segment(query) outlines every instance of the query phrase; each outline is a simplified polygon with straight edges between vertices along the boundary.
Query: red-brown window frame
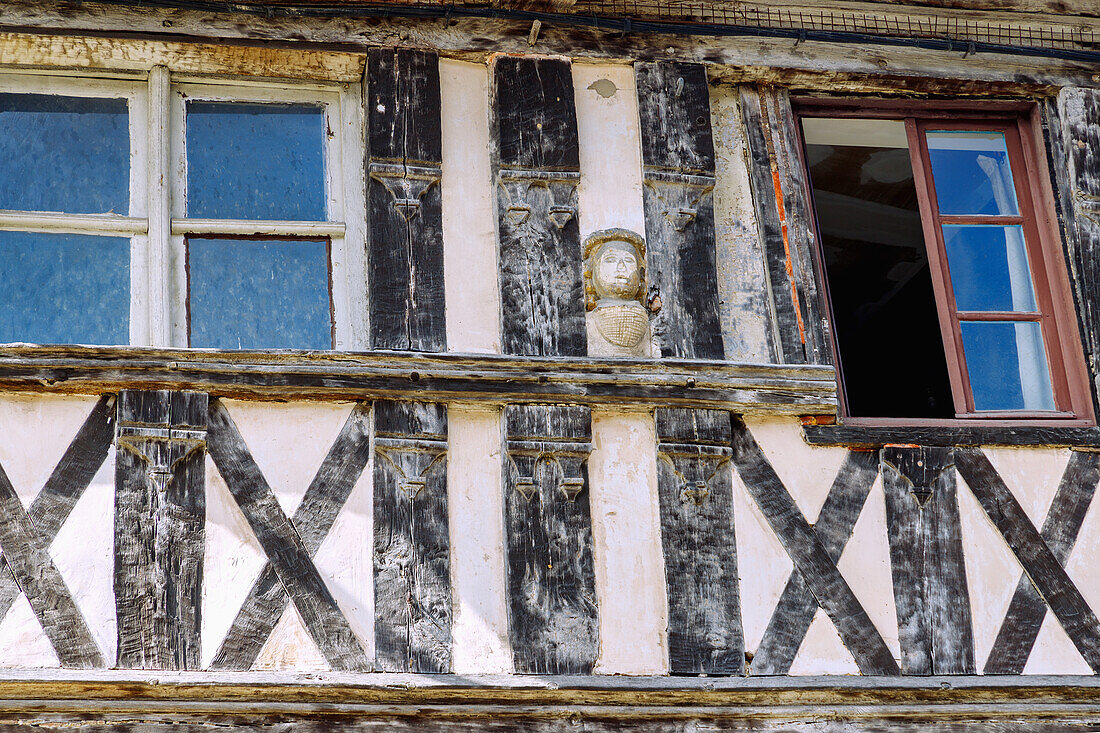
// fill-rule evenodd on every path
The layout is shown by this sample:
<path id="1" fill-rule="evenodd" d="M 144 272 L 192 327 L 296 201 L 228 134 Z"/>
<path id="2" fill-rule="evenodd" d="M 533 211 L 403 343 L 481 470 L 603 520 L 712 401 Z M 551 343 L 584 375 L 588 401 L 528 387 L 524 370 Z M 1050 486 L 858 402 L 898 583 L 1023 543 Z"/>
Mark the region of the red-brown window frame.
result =
<path id="1" fill-rule="evenodd" d="M 839 385 L 840 418 L 844 424 L 872 426 L 958 426 L 979 424 L 993 426 L 1095 426 L 1092 393 L 1083 356 L 1079 327 L 1060 234 L 1054 215 L 1054 197 L 1045 163 L 1038 107 L 1028 102 L 992 100 L 969 101 L 957 100 L 928 101 L 813 98 L 792 98 L 795 117 L 837 117 L 904 120 L 927 253 L 956 415 L 953 419 L 858 417 L 849 414 L 843 368 L 835 328 L 831 334 Z M 1007 221 L 1012 217 L 943 217 L 958 224 L 964 219 L 998 219 L 997 223 L 1022 224 L 1039 316 L 1022 319 L 1015 313 L 1011 319 L 1040 321 L 1055 400 L 1055 411 L 975 411 L 963 349 L 938 208 L 931 177 L 931 165 L 923 130 L 982 129 L 1004 132 L 1020 211 L 1019 221 Z M 835 323 L 815 209 L 811 206 L 816 243 L 814 249 L 829 321 Z M 805 177 L 806 195 L 814 200 L 808 173 Z M 800 152 L 805 155 L 805 141 L 801 138 Z"/>

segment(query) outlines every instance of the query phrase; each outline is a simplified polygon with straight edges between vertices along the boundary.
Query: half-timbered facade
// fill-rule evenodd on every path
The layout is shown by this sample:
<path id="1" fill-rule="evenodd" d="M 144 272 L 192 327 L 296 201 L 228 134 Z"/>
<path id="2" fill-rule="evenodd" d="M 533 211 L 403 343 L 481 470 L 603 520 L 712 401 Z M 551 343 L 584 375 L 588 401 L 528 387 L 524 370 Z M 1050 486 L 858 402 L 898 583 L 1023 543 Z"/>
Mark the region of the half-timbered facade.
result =
<path id="1" fill-rule="evenodd" d="M 499 731 L 1093 730 L 1100 725 L 1100 583 L 1092 561 L 1100 547 L 1098 391 L 1100 336 L 1100 8 L 1085 0 L 737 3 L 592 0 L 529 2 L 13 2 L 0 5 L 0 727 L 16 731 L 52 728 Z"/>

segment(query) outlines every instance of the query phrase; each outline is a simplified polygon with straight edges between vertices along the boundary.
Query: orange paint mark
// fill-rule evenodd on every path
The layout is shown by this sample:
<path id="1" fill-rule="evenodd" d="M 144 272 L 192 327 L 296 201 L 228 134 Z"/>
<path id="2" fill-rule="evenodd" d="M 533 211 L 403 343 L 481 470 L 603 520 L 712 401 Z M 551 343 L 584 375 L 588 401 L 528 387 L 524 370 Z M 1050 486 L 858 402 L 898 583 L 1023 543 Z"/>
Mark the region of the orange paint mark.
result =
<path id="1" fill-rule="evenodd" d="M 800 417 L 801 424 L 806 426 L 836 425 L 836 415 L 805 415 Z"/>
<path id="2" fill-rule="evenodd" d="M 787 222 L 783 200 L 783 190 L 778 169 L 773 165 L 772 174 L 778 212 L 780 220 L 782 237 L 785 254 L 785 269 L 789 278 L 791 293 L 801 342 L 804 346 L 806 342 L 805 327 L 801 313 L 800 301 L 794 279 L 793 264 L 789 242 Z"/>

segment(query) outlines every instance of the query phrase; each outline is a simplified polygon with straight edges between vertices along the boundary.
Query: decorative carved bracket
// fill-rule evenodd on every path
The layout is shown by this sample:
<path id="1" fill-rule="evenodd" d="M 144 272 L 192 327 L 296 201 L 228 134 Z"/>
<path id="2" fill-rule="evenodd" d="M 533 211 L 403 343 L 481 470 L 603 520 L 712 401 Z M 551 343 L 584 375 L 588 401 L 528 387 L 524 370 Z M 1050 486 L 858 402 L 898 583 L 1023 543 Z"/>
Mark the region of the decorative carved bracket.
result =
<path id="1" fill-rule="evenodd" d="M 506 209 L 508 221 L 515 227 L 530 226 L 538 221 L 547 220 L 559 230 L 565 227 L 576 215 L 577 190 L 580 180 L 579 172 L 563 171 L 550 172 L 520 169 L 504 169 L 499 172 L 498 183 L 507 201 Z"/>
<path id="2" fill-rule="evenodd" d="M 556 489 L 572 504 L 585 487 L 584 464 L 592 450 L 591 443 L 582 441 L 560 441 L 514 440 L 509 439 L 507 448 L 514 487 L 526 501 L 531 501 L 544 476 L 543 472 L 552 471 L 556 480 Z"/>
<path id="3" fill-rule="evenodd" d="M 665 462 L 678 481 L 678 495 L 682 504 L 693 504 L 699 508 L 706 503 L 712 494 L 712 483 L 719 474 L 727 471 L 731 453 L 730 447 L 707 445 L 691 445 L 663 442 L 658 444 L 658 454 L 660 459 Z"/>
<path id="4" fill-rule="evenodd" d="M 1096 225 L 1100 226 L 1100 196 L 1087 193 L 1078 188 L 1074 192 L 1074 198 L 1078 211 Z"/>
<path id="5" fill-rule="evenodd" d="M 446 460 L 447 441 L 421 438 L 375 437 L 375 454 L 386 461 L 396 473 L 399 489 L 414 501 L 427 484 L 429 471 Z"/>
<path id="6" fill-rule="evenodd" d="M 441 180 L 441 168 L 437 166 L 413 165 L 401 162 L 379 161 L 372 161 L 369 166 L 370 177 L 382 184 L 393 197 L 395 210 L 407 221 L 411 221 L 419 212 L 423 195 L 434 185 Z"/>
<path id="7" fill-rule="evenodd" d="M 644 183 L 660 201 L 663 218 L 678 232 L 684 232 L 697 216 L 700 203 L 713 191 L 715 180 L 714 176 L 698 175 L 646 166 L 644 174 Z"/>
<path id="8" fill-rule="evenodd" d="M 206 448 L 206 424 L 200 417 L 205 417 L 207 395 L 200 393 L 163 393 L 168 395 L 165 399 L 175 402 L 182 400 L 201 402 L 194 410 L 187 409 L 180 415 L 173 404 L 155 414 L 151 410 L 144 416 L 141 409 L 129 403 L 136 399 L 150 399 L 145 395 L 157 395 L 162 393 L 138 393 L 124 391 L 121 396 L 116 436 L 116 445 L 131 452 L 143 462 L 149 482 L 160 493 L 165 492 L 172 480 L 177 466 L 195 452 Z M 194 413 L 195 417 L 188 419 L 189 413 Z"/>

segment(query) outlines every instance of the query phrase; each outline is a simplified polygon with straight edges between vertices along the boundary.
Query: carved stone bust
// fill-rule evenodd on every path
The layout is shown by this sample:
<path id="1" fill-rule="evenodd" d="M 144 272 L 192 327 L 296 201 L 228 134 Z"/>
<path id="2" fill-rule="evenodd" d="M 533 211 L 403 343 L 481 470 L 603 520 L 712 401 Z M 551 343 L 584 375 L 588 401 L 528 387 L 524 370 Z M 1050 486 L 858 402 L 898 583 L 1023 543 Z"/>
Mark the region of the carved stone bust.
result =
<path id="1" fill-rule="evenodd" d="M 583 250 L 588 342 L 589 354 L 595 356 L 620 356 L 647 357 L 652 355 L 649 312 L 646 307 L 645 254 L 645 241 L 638 233 L 623 229 L 609 229 L 593 233 L 585 241 Z"/>

